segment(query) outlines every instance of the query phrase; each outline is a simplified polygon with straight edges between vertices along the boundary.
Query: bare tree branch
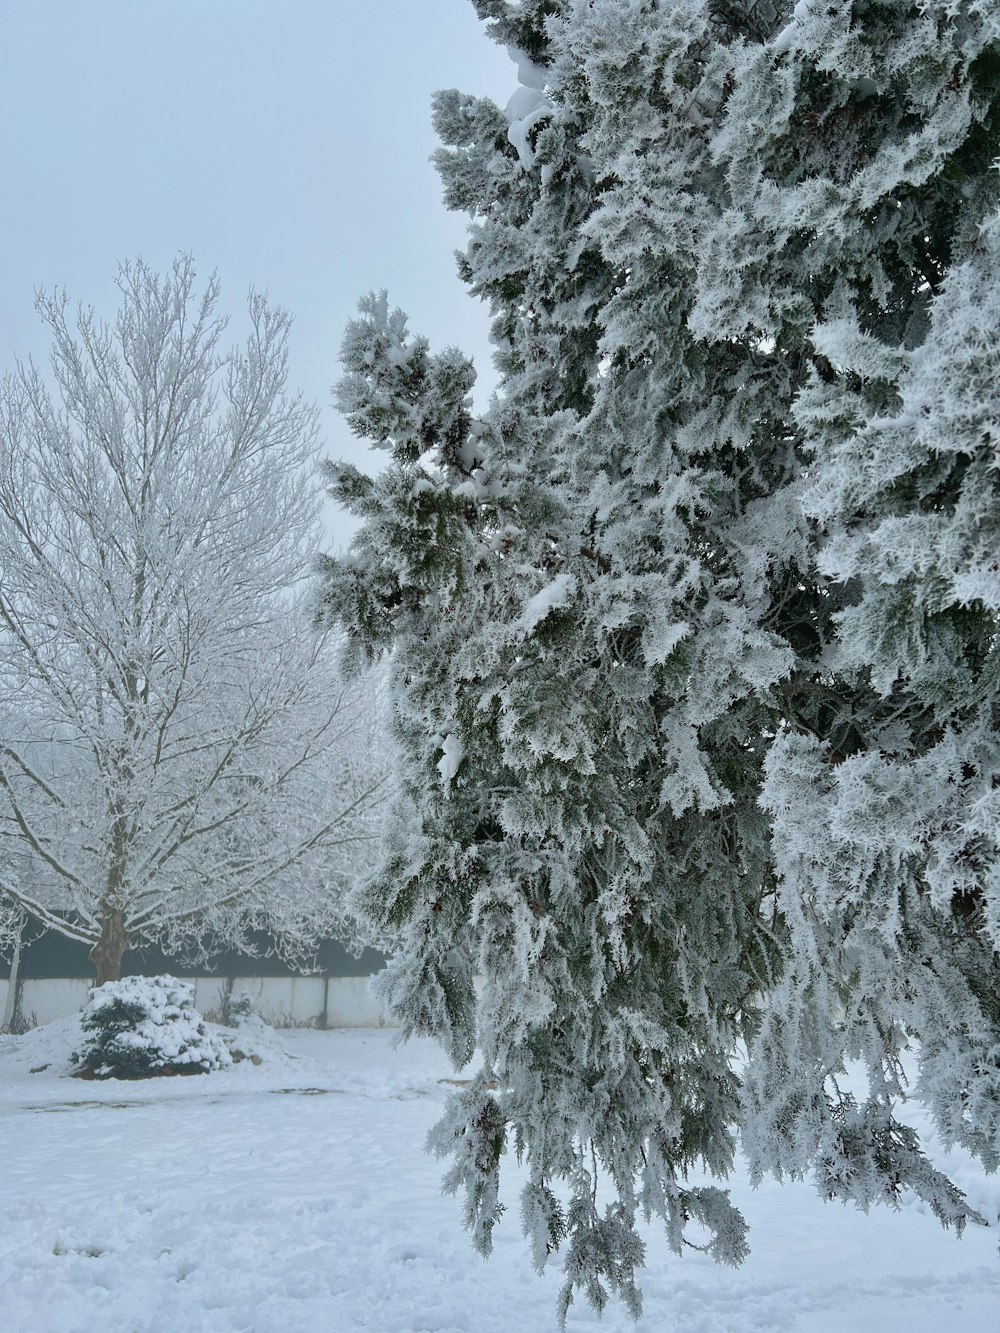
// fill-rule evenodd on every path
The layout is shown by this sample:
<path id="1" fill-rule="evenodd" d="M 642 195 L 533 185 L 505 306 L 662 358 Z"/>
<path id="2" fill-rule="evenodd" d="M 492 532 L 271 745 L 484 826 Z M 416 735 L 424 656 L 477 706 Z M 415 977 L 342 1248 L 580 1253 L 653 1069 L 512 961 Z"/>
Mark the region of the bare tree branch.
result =
<path id="1" fill-rule="evenodd" d="M 94 943 L 104 923 L 125 921 L 127 934 L 174 942 L 198 929 L 239 934 L 240 905 L 279 935 L 288 921 L 300 943 L 304 921 L 319 936 L 350 928 L 333 884 L 357 875 L 375 834 L 383 769 L 370 692 L 343 687 L 331 644 L 316 639 L 299 592 L 319 540 L 316 412 L 286 388 L 288 316 L 252 292 L 247 342 L 226 351 L 215 275 L 199 291 L 193 261 L 182 256 L 164 277 L 137 261 L 119 269 L 120 309 L 110 326 L 85 307 L 73 313 L 64 294 L 40 295 L 37 309 L 52 333 L 52 386 L 33 365 L 19 365 L 0 390 L 0 708 L 3 724 L 0 839 L 23 854 L 22 870 L 3 890 L 46 925 Z"/>

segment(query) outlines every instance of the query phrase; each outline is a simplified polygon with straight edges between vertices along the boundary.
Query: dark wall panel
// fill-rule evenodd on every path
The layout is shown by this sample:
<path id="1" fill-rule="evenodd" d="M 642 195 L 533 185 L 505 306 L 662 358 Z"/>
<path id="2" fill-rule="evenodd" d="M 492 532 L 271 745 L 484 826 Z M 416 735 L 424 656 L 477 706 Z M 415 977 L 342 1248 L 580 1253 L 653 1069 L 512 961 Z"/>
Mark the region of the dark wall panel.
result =
<path id="1" fill-rule="evenodd" d="M 271 942 L 263 935 L 256 940 L 260 954 L 252 956 L 231 951 L 214 956 L 207 964 L 189 965 L 178 959 L 168 957 L 153 946 L 130 949 L 123 958 L 123 975 L 150 975 L 165 973 L 177 976 L 212 975 L 251 977 L 280 977 L 299 974 L 297 969 L 290 968 L 276 957 L 267 955 Z M 53 931 L 33 932 L 29 926 L 23 943 L 20 974 L 25 979 L 93 977 L 94 970 L 89 958 L 89 947 Z M 312 972 L 338 977 L 368 976 L 379 970 L 386 960 L 381 953 L 367 948 L 357 959 L 335 940 L 328 940 L 319 946 Z"/>

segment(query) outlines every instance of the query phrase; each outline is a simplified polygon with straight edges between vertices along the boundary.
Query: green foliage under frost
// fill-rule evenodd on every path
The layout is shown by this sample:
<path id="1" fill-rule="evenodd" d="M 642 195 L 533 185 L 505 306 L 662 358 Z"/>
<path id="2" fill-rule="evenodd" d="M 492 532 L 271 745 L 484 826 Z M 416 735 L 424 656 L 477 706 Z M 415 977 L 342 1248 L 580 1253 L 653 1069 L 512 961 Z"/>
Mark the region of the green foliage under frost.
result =
<path id="1" fill-rule="evenodd" d="M 81 1050 L 72 1056 L 80 1077 L 138 1079 L 170 1075 L 207 1073 L 231 1065 L 231 1057 L 223 1040 L 209 1032 L 194 1006 L 194 984 L 167 976 L 136 976 L 94 987 L 80 1021 L 85 1037 Z"/>
<path id="2" fill-rule="evenodd" d="M 690 1240 L 731 1264 L 747 1255 L 746 1224 L 723 1190 L 698 1180 L 725 1176 L 741 1143 L 756 1173 L 812 1177 L 822 1194 L 868 1207 L 914 1189 L 947 1225 L 979 1221 L 953 1183 L 930 1165 L 905 1117 L 902 1055 L 909 1045 L 940 1132 L 995 1166 L 1000 1145 L 999 578 L 998 255 L 1000 13 L 994 3 L 651 3 L 647 0 L 477 0 L 497 39 L 517 46 L 523 88 L 507 110 L 451 91 L 437 97 L 438 164 L 449 204 L 473 216 L 459 271 L 491 309 L 501 388 L 481 420 L 471 410 L 472 367 L 454 350 L 435 356 L 383 298 L 369 297 L 345 336 L 339 402 L 353 428 L 390 456 L 378 479 L 333 467 L 332 494 L 365 522 L 349 556 L 325 564 L 326 614 L 350 630 L 362 658 L 392 648 L 402 793 L 385 866 L 359 906 L 379 926 L 400 932 L 381 994 L 406 1031 L 435 1034 L 460 1065 L 479 1048 L 484 1064 L 431 1136 L 483 1253 L 501 1216 L 500 1171 L 509 1147 L 528 1165 L 520 1218 L 537 1266 L 564 1252 L 563 1312 L 579 1287 L 599 1309 L 612 1291 L 639 1313 L 637 1216 L 656 1217 L 675 1252 Z M 859 1101 L 841 1090 L 845 1062 L 860 1061 L 869 1088 Z"/>

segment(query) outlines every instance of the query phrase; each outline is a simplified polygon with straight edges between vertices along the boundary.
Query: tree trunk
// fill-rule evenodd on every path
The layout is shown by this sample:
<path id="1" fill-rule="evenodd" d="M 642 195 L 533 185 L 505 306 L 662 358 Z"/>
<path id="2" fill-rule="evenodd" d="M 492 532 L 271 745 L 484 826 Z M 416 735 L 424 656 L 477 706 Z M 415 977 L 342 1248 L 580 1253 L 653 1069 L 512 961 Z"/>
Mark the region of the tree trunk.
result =
<path id="1" fill-rule="evenodd" d="M 19 922 L 9 977 L 5 1007 L 0 1032 L 13 1032 L 18 1014 L 21 982 L 20 973 L 20 966 L 23 932 L 26 918 L 24 912 L 19 909 Z"/>
<path id="2" fill-rule="evenodd" d="M 109 981 L 119 980 L 121 973 L 121 962 L 129 943 L 123 913 L 117 909 L 106 908 L 102 916 L 100 937 L 90 953 L 90 959 L 94 963 L 96 974 L 95 986 L 100 986 Z"/>

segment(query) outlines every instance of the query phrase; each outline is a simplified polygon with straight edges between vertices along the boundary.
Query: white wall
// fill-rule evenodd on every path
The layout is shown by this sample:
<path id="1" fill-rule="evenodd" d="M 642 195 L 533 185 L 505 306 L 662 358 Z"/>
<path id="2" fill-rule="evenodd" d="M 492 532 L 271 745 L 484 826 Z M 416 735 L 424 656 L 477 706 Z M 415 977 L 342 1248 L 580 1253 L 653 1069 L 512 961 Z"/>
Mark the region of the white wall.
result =
<path id="1" fill-rule="evenodd" d="M 66 979 L 24 980 L 21 989 L 20 1016 L 28 1027 L 39 1026 L 79 1011 L 86 1002 L 89 988 L 87 979 Z M 4 982 L 5 993 L 9 986 L 9 982 Z"/>
<path id="2" fill-rule="evenodd" d="M 256 1012 L 269 1024 L 276 1027 L 316 1026 L 339 1027 L 378 1027 L 391 1026 L 370 993 L 370 977 L 325 978 L 312 976 L 294 976 L 285 978 L 236 978 L 233 983 L 233 994 L 243 991 L 250 996 Z M 89 983 L 86 979 L 27 979 L 22 982 L 21 1012 L 28 1025 L 41 1025 L 80 1011 L 88 999 Z M 216 977 L 195 977 L 195 1004 L 200 1012 L 215 1018 L 221 1011 L 224 989 L 224 981 Z M 0 1012 L 2 1016 L 9 982 L 4 978 L 0 983 Z"/>

